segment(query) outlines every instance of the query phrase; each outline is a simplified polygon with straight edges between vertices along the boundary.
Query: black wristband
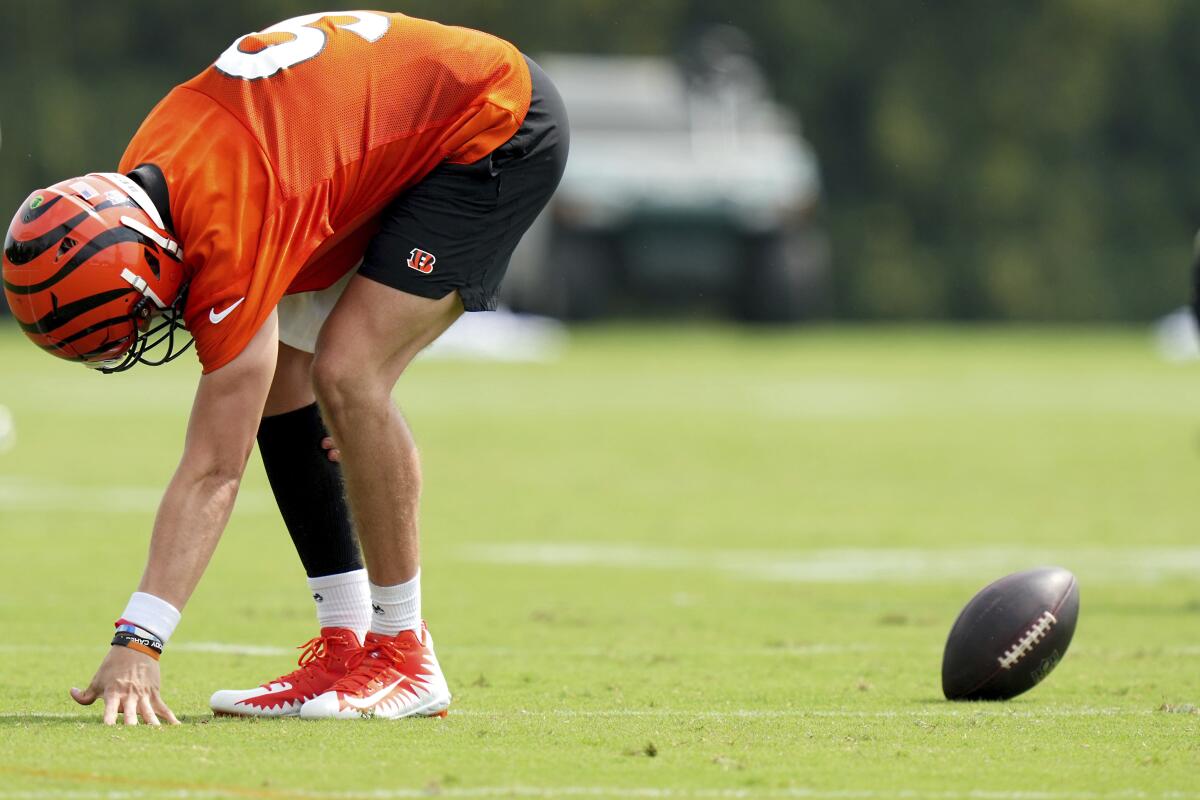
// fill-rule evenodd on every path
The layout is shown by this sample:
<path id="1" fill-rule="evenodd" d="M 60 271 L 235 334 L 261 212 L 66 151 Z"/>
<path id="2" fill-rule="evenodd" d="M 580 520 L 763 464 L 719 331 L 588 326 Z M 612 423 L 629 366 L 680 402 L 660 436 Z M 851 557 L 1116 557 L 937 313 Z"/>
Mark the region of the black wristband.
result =
<path id="1" fill-rule="evenodd" d="M 110 645 L 127 647 L 150 656 L 155 660 L 159 660 L 163 649 L 162 642 L 152 637 L 139 635 L 125 631 L 117 631 L 112 640 Z"/>

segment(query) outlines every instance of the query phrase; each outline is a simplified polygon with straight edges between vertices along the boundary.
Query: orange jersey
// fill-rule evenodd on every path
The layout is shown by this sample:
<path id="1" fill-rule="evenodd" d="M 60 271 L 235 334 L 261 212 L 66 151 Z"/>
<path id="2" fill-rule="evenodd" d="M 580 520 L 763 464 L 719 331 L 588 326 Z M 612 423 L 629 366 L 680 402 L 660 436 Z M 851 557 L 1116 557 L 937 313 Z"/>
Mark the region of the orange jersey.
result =
<path id="1" fill-rule="evenodd" d="M 184 316 L 206 373 L 227 364 L 245 348 L 284 294 L 326 288 L 351 269 L 361 256 L 383 206 L 442 162 L 470 163 L 486 156 L 517 132 L 529 108 L 531 88 L 528 66 L 515 46 L 484 33 L 390 13 L 356 11 L 306 15 L 238 39 L 209 69 L 175 89 L 151 111 L 124 154 L 119 168 L 124 173 L 145 162 L 157 165 L 166 176 L 175 230 L 182 242 L 191 283 Z"/>

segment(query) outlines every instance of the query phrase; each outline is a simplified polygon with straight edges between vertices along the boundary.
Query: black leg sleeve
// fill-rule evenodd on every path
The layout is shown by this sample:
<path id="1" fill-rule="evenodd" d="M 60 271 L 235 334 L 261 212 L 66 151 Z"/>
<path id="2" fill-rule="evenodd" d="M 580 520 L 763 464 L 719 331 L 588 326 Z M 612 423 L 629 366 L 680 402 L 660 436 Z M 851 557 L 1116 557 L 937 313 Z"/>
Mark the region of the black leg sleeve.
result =
<path id="1" fill-rule="evenodd" d="M 345 497 L 339 465 L 330 461 L 320 442 L 327 434 L 316 403 L 301 409 L 262 419 L 257 437 L 259 448 L 271 487 L 284 521 L 308 576 L 317 577 L 360 569 L 362 562 Z"/>

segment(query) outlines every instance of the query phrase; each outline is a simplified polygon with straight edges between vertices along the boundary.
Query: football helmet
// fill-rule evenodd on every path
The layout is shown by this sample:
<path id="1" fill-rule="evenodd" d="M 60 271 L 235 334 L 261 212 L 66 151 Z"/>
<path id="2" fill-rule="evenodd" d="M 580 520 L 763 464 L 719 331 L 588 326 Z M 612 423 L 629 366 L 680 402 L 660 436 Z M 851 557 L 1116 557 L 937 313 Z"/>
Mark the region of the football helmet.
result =
<path id="1" fill-rule="evenodd" d="M 3 244 L 2 275 L 6 299 L 21 328 L 36 345 L 61 358 L 82 363 L 106 373 L 122 371 L 138 363 L 163 364 L 183 353 L 192 341 L 186 335 L 176 339 L 183 326 L 183 308 L 186 297 L 186 275 L 181 248 L 146 192 L 134 180 L 117 173 L 95 173 L 69 179 L 31 194 L 14 216 Z"/>

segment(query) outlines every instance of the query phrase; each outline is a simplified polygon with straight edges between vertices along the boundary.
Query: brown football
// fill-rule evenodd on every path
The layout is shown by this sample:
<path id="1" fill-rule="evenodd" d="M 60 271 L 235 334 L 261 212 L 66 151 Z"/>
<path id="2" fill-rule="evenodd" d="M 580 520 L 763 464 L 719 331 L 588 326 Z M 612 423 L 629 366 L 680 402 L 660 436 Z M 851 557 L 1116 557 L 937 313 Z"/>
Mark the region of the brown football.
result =
<path id="1" fill-rule="evenodd" d="M 1067 570 L 1056 567 L 1044 567 L 1011 574 L 990 584 L 977 593 L 963 609 L 952 627 L 946 643 L 942 668 L 942 686 L 946 698 L 952 700 L 1003 700 L 1017 696 L 1038 684 L 1056 667 L 1066 653 L 1076 627 L 1079 605 L 1079 589 L 1075 576 Z"/>

